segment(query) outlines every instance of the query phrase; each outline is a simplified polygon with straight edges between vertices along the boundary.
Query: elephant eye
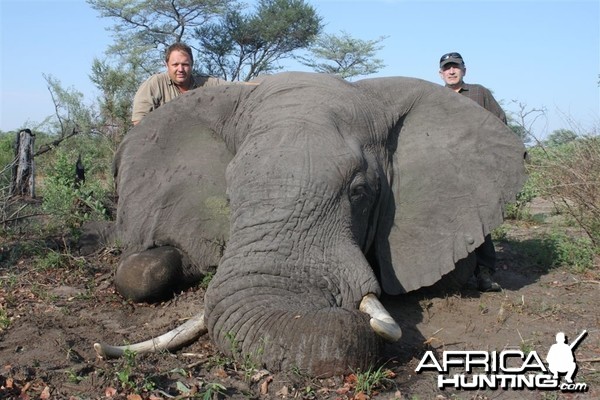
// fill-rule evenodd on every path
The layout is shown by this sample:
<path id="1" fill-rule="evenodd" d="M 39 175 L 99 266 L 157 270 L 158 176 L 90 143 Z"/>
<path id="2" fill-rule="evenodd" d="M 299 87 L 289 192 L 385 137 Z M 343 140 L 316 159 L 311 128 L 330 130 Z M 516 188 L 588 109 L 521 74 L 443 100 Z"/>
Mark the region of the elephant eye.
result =
<path id="1" fill-rule="evenodd" d="M 370 190 L 368 185 L 363 177 L 356 177 L 351 184 L 349 188 L 349 196 L 352 202 L 359 201 L 364 198 L 368 195 Z"/>

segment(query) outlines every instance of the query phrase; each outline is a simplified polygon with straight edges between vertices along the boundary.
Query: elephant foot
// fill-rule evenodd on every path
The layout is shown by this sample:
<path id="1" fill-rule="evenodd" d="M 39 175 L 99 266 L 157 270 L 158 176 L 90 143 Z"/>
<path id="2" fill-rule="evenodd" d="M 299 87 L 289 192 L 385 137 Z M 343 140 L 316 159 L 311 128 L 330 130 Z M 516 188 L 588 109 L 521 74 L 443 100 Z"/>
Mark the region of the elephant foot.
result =
<path id="1" fill-rule="evenodd" d="M 135 302 L 150 302 L 162 300 L 171 297 L 176 290 L 182 286 L 182 255 L 176 248 L 169 246 L 162 246 L 129 255 L 122 260 L 117 268 L 115 278 L 116 289 L 122 296 Z"/>

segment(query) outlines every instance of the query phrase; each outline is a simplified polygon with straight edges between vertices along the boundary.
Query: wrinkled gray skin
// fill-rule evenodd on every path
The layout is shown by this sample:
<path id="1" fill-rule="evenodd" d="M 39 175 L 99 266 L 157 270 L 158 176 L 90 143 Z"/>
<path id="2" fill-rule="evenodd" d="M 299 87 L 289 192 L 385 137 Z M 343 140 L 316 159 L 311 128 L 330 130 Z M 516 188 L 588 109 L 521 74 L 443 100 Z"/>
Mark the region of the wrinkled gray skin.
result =
<path id="1" fill-rule="evenodd" d="M 193 90 L 151 113 L 125 137 L 115 160 L 119 202 L 116 231 L 126 250 L 115 277 L 119 293 L 136 301 L 152 301 L 172 294 L 175 288 L 196 283 L 204 273 L 219 265 L 205 295 L 205 319 L 208 332 L 221 351 L 231 355 L 233 336 L 243 354 L 258 358 L 272 371 L 298 368 L 312 375 L 342 373 L 374 363 L 382 342 L 369 326 L 369 317 L 356 309 L 365 294 L 400 294 L 436 283 L 483 242 L 485 235 L 502 222 L 504 205 L 514 199 L 524 180 L 524 146 L 502 122 L 474 102 L 443 87 L 417 79 L 396 77 L 372 79 L 351 83 L 324 74 L 286 73 L 267 77 L 257 86 L 235 85 Z"/>

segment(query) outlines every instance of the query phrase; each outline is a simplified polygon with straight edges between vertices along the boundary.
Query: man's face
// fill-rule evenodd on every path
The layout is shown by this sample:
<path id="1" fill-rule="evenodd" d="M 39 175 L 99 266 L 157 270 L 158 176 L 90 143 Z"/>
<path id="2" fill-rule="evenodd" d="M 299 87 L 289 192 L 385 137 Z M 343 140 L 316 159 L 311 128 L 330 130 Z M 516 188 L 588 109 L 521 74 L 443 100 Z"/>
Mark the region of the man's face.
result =
<path id="1" fill-rule="evenodd" d="M 453 87 L 462 84 L 464 75 L 466 74 L 466 68 L 458 64 L 454 63 L 450 63 L 445 65 L 441 68 L 439 72 L 440 76 L 447 86 Z"/>
<path id="2" fill-rule="evenodd" d="M 176 85 L 186 87 L 190 84 L 191 80 L 192 62 L 188 54 L 179 50 L 171 51 L 167 64 L 167 71 L 170 78 Z"/>

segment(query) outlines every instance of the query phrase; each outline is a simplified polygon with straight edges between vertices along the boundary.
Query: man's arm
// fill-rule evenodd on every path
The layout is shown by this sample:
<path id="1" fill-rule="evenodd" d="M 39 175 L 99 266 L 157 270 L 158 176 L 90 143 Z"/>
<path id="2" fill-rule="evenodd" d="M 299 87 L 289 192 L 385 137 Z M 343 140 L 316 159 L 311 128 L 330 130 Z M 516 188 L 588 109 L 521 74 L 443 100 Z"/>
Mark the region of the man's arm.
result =
<path id="1" fill-rule="evenodd" d="M 499 104 L 495 99 L 490 91 L 486 89 L 484 93 L 485 93 L 484 100 L 484 108 L 491 112 L 504 122 L 507 125 L 507 118 L 505 113 L 502 108 Z"/>
<path id="2" fill-rule="evenodd" d="M 132 121 L 135 126 L 140 122 L 142 118 L 155 109 L 158 102 L 154 95 L 159 92 L 159 88 L 154 77 L 151 77 L 140 85 L 134 97 L 132 109 Z"/>

